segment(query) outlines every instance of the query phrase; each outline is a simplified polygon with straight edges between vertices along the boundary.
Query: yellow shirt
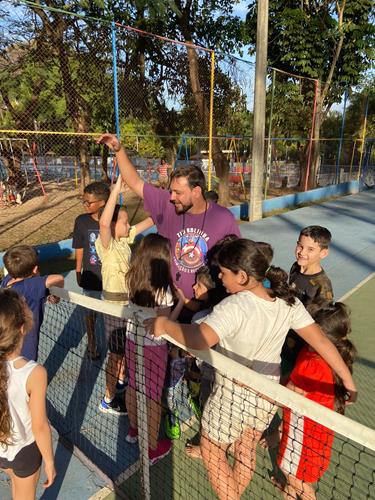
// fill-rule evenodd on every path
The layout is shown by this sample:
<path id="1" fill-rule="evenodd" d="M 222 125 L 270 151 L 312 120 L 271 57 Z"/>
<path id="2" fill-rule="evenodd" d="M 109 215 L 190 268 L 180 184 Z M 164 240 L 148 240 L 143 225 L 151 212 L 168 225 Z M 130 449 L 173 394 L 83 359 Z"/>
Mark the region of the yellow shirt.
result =
<path id="1" fill-rule="evenodd" d="M 104 293 L 106 292 L 113 293 L 128 294 L 128 289 L 126 285 L 125 278 L 129 268 L 129 262 L 131 254 L 130 244 L 133 243 L 136 235 L 136 230 L 135 226 L 131 226 L 128 237 L 121 238 L 117 241 L 112 237 L 107 248 L 104 248 L 101 242 L 100 235 L 97 239 L 95 243 L 97 253 L 101 261 L 102 265 L 101 271 L 102 275 L 103 289 Z M 109 301 L 112 302 L 120 302 L 118 301 Z"/>

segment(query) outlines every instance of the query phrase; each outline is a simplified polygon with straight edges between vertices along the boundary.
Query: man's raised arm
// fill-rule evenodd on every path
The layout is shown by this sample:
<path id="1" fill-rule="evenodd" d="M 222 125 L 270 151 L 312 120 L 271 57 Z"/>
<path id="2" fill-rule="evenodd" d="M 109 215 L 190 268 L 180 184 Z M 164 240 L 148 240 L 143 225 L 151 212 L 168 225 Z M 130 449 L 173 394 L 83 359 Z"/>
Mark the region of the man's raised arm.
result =
<path id="1" fill-rule="evenodd" d="M 143 192 L 144 182 L 139 175 L 136 169 L 130 160 L 124 148 L 118 139 L 114 134 L 105 133 L 98 138 L 96 142 L 99 144 L 106 144 L 111 150 L 115 152 L 118 166 L 123 180 L 130 188 L 134 192 L 140 197 L 143 198 Z"/>

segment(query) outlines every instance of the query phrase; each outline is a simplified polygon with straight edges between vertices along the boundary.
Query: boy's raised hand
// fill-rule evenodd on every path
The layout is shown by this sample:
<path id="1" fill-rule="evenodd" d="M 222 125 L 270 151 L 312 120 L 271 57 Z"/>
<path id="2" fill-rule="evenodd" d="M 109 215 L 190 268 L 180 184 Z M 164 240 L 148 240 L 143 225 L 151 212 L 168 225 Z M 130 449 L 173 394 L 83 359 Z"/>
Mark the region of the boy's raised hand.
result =
<path id="1" fill-rule="evenodd" d="M 121 144 L 116 135 L 114 134 L 105 133 L 100 136 L 96 141 L 97 144 L 104 144 L 114 151 L 117 152 L 121 149 Z"/>
<path id="2" fill-rule="evenodd" d="M 121 174 L 119 174 L 117 178 L 116 182 L 112 187 L 112 191 L 117 191 L 115 192 L 120 193 L 123 187 L 123 180 L 122 182 Z"/>

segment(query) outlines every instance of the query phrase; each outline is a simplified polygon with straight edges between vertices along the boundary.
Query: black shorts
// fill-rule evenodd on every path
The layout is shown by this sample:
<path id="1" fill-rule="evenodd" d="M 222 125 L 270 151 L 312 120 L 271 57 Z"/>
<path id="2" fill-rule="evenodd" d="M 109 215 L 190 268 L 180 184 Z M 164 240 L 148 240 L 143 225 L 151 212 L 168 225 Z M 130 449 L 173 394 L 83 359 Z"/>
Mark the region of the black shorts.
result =
<path id="1" fill-rule="evenodd" d="M 12 469 L 14 473 L 17 477 L 24 478 L 28 477 L 35 473 L 40 467 L 42 462 L 42 457 L 38 447 L 35 441 L 34 442 L 26 446 L 20 450 L 12 461 L 8 461 L 7 459 L 0 457 L 0 469 Z"/>
<path id="2" fill-rule="evenodd" d="M 105 335 L 108 345 L 108 349 L 111 353 L 124 356 L 125 354 L 126 331 L 127 319 L 123 318 L 120 318 L 104 314 L 104 323 Z"/>

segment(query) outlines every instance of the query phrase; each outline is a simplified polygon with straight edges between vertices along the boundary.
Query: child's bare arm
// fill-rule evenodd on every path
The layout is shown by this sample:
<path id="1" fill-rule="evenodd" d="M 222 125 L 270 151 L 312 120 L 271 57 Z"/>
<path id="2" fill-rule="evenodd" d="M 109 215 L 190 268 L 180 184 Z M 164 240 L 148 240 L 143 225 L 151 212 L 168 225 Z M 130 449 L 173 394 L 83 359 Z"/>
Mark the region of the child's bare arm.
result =
<path id="1" fill-rule="evenodd" d="M 179 297 L 183 302 L 183 307 L 185 307 L 190 310 L 194 312 L 197 312 L 200 308 L 200 304 L 201 304 L 198 300 L 194 299 L 187 299 L 184 294 L 182 290 L 177 287 L 176 288 Z M 178 316 L 177 315 L 175 319 L 170 318 L 171 320 L 175 320 Z"/>
<path id="2" fill-rule="evenodd" d="M 32 430 L 37 445 L 43 458 L 46 480 L 42 486 L 49 487 L 53 482 L 56 475 L 53 452 L 51 431 L 47 416 L 46 409 L 47 371 L 39 364 L 31 373 L 27 381 L 26 388 L 30 398 L 29 404 L 31 415 Z"/>
<path id="3" fill-rule="evenodd" d="M 46 281 L 46 288 L 50 288 L 52 286 L 60 287 L 63 288 L 64 286 L 64 278 L 62 275 L 58 274 L 51 274 L 53 275 L 48 275 Z"/>
<path id="4" fill-rule="evenodd" d="M 146 219 L 135 225 L 136 230 L 136 234 L 139 234 L 148 229 L 154 225 L 154 222 L 151 217 L 147 217 Z"/>
<path id="5" fill-rule="evenodd" d="M 164 316 L 168 318 L 171 312 L 171 307 L 167 306 L 168 307 L 161 307 L 157 308 L 156 312 L 157 316 Z"/>
<path id="6" fill-rule="evenodd" d="M 297 329 L 296 332 L 312 347 L 313 347 L 337 374 L 341 378 L 344 385 L 348 392 L 349 396 L 348 402 L 355 402 L 357 398 L 357 389 L 351 374 L 347 366 L 340 355 L 338 351 L 331 341 L 326 336 L 317 324 L 315 323 L 301 329 Z"/>
<path id="7" fill-rule="evenodd" d="M 195 299 L 190 299 L 192 300 L 186 299 L 185 304 L 184 304 L 186 308 L 194 312 L 195 312 L 199 311 L 201 304 L 201 302 Z"/>
<path id="8" fill-rule="evenodd" d="M 130 160 L 124 148 L 121 144 L 116 135 L 105 133 L 98 138 L 96 142 L 99 144 L 103 144 L 107 145 L 110 149 L 116 153 L 116 157 L 121 174 L 123 179 L 126 183 L 139 197 L 143 198 L 143 192 L 144 182 L 139 175 L 136 169 Z"/>
<path id="9" fill-rule="evenodd" d="M 170 312 L 169 319 L 172 321 L 176 321 L 178 318 L 184 306 L 186 298 L 181 290 L 177 288 L 176 290 L 178 297 L 178 302 L 177 304 L 171 313 Z"/>
<path id="10" fill-rule="evenodd" d="M 76 278 L 78 286 L 81 286 L 81 277 L 83 258 L 83 248 L 78 248 L 76 249 L 75 250 L 76 270 Z"/>
<path id="11" fill-rule="evenodd" d="M 53 286 L 64 288 L 64 277 L 61 275 L 48 275 L 46 281 L 46 288 L 51 288 L 49 287 Z M 49 295 L 47 298 L 48 303 L 52 304 L 56 304 L 59 303 L 60 299 L 58 296 L 53 295 Z"/>
<path id="12" fill-rule="evenodd" d="M 185 346 L 190 349 L 201 350 L 209 348 L 219 343 L 220 340 L 216 332 L 208 325 L 204 323 L 199 324 L 180 324 L 172 321 L 165 317 L 157 317 L 157 318 L 146 320 L 145 325 L 156 338 L 166 334 Z"/>
<path id="13" fill-rule="evenodd" d="M 286 387 L 291 390 L 306 397 L 308 393 L 302 389 L 297 386 L 290 380 L 287 384 Z"/>
<path id="14" fill-rule="evenodd" d="M 111 224 L 118 196 L 120 194 L 122 187 L 122 179 L 120 174 L 112 190 L 109 198 L 105 206 L 99 221 L 100 233 L 100 237 L 101 243 L 104 248 L 108 248 L 112 237 L 111 228 Z"/>

